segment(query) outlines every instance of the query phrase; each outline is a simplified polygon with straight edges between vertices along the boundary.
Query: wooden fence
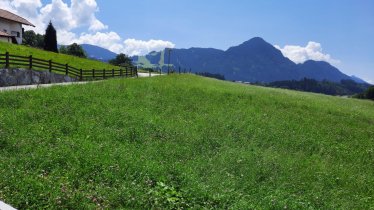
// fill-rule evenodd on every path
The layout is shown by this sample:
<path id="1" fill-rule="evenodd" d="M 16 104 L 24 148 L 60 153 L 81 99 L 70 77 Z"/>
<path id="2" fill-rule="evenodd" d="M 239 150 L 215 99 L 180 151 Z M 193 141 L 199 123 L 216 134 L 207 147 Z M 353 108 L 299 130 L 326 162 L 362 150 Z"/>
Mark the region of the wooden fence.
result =
<path id="1" fill-rule="evenodd" d="M 138 75 L 137 68 L 135 67 L 122 67 L 119 69 L 101 69 L 103 70 L 93 69 L 89 70 L 79 69 L 69 65 L 70 64 L 63 64 L 55 62 L 51 60 L 45 60 L 33 57 L 32 55 L 28 56 L 11 55 L 8 51 L 4 54 L 0 54 L 0 65 L 5 65 L 5 68 L 13 67 L 24 67 L 30 69 L 38 69 L 47 70 L 50 72 L 55 72 L 60 74 L 64 74 L 71 77 L 78 78 L 82 81 L 87 80 L 98 78 L 98 79 L 102 78 L 103 79 L 113 77 L 134 77 Z"/>

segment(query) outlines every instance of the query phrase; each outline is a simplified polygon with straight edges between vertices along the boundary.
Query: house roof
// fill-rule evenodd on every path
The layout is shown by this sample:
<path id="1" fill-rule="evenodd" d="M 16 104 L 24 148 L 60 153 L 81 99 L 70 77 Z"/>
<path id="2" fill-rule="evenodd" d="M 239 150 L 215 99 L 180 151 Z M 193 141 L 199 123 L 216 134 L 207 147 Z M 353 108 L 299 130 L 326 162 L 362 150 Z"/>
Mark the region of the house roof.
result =
<path id="1" fill-rule="evenodd" d="M 12 36 L 7 33 L 0 31 L 0 37 L 10 37 Z"/>
<path id="2" fill-rule="evenodd" d="M 17 22 L 22 24 L 31 26 L 35 27 L 35 25 L 34 25 L 27 20 L 6 10 L 0 9 L 0 18 L 6 19 L 12 21 Z"/>

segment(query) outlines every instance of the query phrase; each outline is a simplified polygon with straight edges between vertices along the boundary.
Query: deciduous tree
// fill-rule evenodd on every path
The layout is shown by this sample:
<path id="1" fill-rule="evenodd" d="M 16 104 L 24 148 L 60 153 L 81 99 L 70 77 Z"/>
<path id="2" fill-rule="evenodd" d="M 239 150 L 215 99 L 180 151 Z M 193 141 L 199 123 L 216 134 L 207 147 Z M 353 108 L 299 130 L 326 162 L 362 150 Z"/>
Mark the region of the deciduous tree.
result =
<path id="1" fill-rule="evenodd" d="M 132 60 L 126 55 L 122 53 L 121 53 L 117 55 L 116 58 L 109 61 L 110 64 L 120 66 L 132 66 L 133 64 L 132 65 Z"/>

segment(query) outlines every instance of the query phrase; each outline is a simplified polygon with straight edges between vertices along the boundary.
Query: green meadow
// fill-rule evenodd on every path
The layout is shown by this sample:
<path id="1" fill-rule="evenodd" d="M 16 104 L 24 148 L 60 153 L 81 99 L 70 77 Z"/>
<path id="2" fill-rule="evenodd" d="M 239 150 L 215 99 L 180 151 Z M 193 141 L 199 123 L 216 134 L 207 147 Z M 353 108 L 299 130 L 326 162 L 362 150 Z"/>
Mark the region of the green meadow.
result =
<path id="1" fill-rule="evenodd" d="M 118 67 L 103 62 L 87 59 L 77 57 L 58 53 L 55 53 L 21 45 L 16 45 L 3 42 L 0 42 L 0 54 L 4 54 L 8 52 L 12 55 L 27 56 L 31 55 L 36 58 L 46 60 L 52 60 L 55 62 L 62 64 L 68 64 L 78 69 L 83 69 L 87 70 L 94 69 L 118 69 Z"/>
<path id="2" fill-rule="evenodd" d="M 238 84 L 190 75 L 171 75 L 149 78 L 108 80 L 84 85 L 60 86 L 43 89 L 0 92 L 0 199 L 19 209 L 225 209 L 374 209 L 374 102 Z"/>

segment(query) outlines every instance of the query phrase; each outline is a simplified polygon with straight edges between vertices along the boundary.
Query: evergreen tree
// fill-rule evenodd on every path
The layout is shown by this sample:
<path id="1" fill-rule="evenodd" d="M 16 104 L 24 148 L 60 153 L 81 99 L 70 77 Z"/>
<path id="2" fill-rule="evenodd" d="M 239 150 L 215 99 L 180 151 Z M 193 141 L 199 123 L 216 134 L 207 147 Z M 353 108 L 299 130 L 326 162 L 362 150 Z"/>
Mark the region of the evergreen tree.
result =
<path id="1" fill-rule="evenodd" d="M 58 53 L 57 44 L 57 38 L 56 31 L 52 24 L 52 22 L 50 22 L 46 30 L 46 32 L 44 38 L 44 50 L 49 51 L 50 51 Z"/>

